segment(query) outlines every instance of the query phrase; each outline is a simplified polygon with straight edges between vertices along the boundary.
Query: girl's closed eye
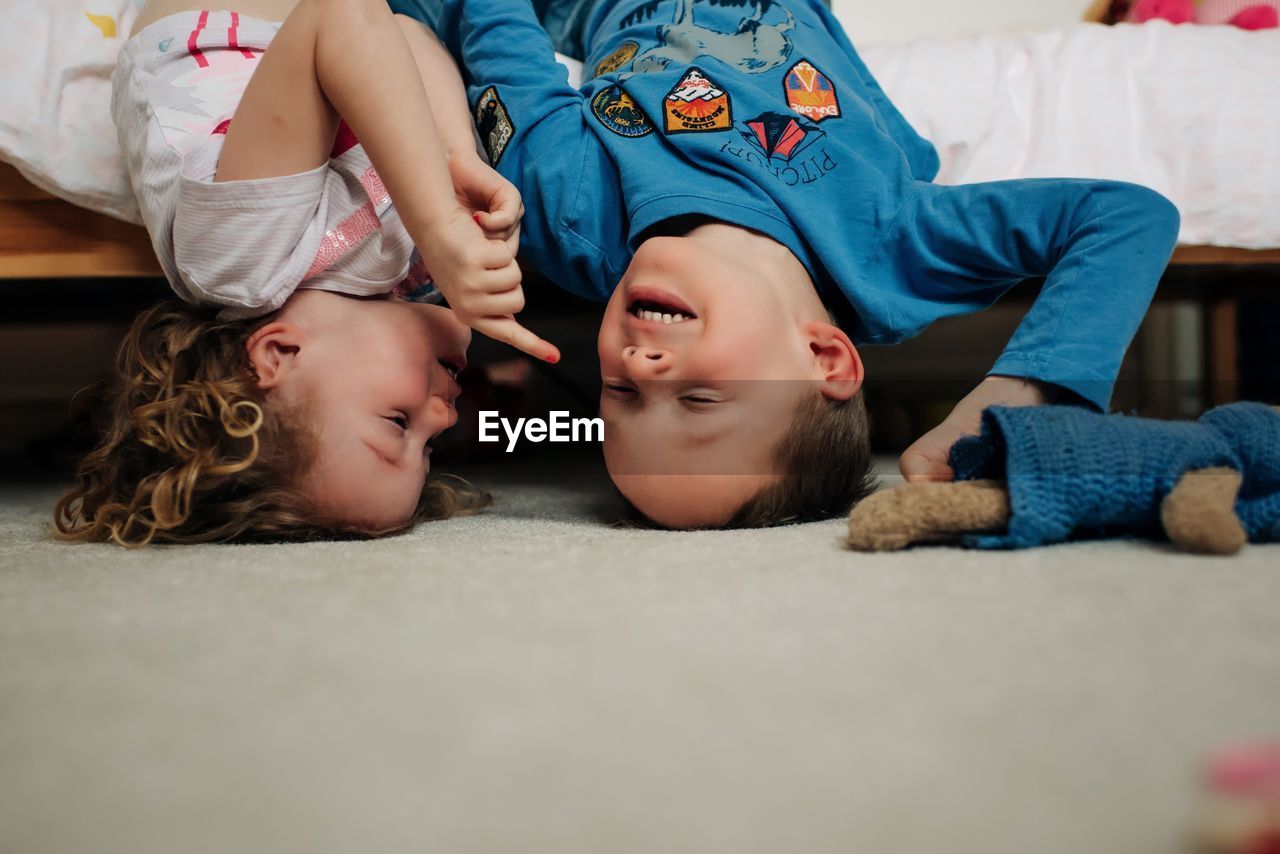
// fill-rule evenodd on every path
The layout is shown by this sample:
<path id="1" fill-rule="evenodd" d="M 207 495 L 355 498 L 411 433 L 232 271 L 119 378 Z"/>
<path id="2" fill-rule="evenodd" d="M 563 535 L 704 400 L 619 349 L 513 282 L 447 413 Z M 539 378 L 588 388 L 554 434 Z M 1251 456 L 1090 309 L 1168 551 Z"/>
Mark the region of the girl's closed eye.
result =
<path id="1" fill-rule="evenodd" d="M 387 416 L 383 416 L 385 420 L 394 424 L 403 432 L 408 429 L 410 422 L 406 413 L 402 412 L 396 412 L 395 414 Z"/>

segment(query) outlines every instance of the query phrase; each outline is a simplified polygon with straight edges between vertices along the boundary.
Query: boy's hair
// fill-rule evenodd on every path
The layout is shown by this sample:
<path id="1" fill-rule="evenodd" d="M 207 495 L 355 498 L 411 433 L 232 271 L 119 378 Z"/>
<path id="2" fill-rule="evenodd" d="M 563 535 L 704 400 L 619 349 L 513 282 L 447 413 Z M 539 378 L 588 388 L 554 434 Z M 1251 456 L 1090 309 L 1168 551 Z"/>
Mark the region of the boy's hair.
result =
<path id="1" fill-rule="evenodd" d="M 852 506 L 874 490 L 874 478 L 871 473 L 870 428 L 862 391 L 845 400 L 830 399 L 816 390 L 801 401 L 793 417 L 790 430 L 774 451 L 774 457 L 783 472 L 781 479 L 746 501 L 725 524 L 725 528 L 755 528 L 822 520 L 848 513 Z"/>
<path id="2" fill-rule="evenodd" d="M 268 318 L 246 321 L 219 321 L 207 310 L 168 300 L 138 315 L 117 352 L 114 377 L 107 388 L 99 443 L 78 465 L 79 484 L 58 500 L 54 521 L 61 540 L 85 542 L 115 542 L 124 546 L 225 541 L 272 541 L 378 537 L 406 531 L 417 522 L 477 510 L 489 503 L 489 496 L 463 484 L 459 487 L 433 481 L 423 490 L 415 516 L 402 526 L 379 530 L 318 522 L 296 484 L 315 462 L 317 443 L 314 431 L 306 422 L 305 406 L 268 405 L 247 353 L 247 340 Z"/>
<path id="3" fill-rule="evenodd" d="M 846 514 L 858 502 L 874 490 L 875 480 L 871 472 L 870 427 L 862 390 L 847 400 L 831 400 L 816 390 L 801 401 L 793 417 L 790 429 L 774 450 L 773 456 L 783 473 L 779 481 L 749 498 L 720 528 L 756 528 L 823 520 Z M 632 522 L 647 526 L 654 524 L 624 498 Z"/>

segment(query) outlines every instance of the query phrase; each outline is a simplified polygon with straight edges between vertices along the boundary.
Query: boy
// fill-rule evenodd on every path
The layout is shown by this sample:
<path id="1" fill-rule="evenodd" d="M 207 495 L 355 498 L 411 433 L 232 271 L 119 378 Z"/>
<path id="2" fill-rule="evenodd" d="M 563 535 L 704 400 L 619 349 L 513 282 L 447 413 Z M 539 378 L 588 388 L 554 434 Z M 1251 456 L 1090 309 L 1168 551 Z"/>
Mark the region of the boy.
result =
<path id="1" fill-rule="evenodd" d="M 866 491 L 869 456 L 857 344 L 900 342 L 939 318 L 984 309 L 1022 278 L 1046 276 L 1044 288 L 988 377 L 941 425 L 902 455 L 908 479 L 950 477 L 945 455 L 954 438 L 977 429 L 979 412 L 989 404 L 1028 405 L 1062 397 L 1105 410 L 1123 356 L 1172 251 L 1178 228 L 1177 210 L 1155 191 L 1104 181 L 1032 180 L 949 187 L 934 185 L 938 156 L 885 97 L 831 13 L 819 0 L 605 0 L 583 3 L 577 35 L 589 79 L 572 89 L 529 0 L 446 0 L 431 23 L 465 68 L 483 142 L 495 167 L 521 189 L 525 207 L 522 249 L 540 271 L 569 291 L 608 302 L 599 337 L 606 463 L 621 493 L 651 521 L 673 528 L 754 525 L 821 518 L 843 512 Z M 421 0 L 399 0 L 397 10 L 422 15 Z"/>

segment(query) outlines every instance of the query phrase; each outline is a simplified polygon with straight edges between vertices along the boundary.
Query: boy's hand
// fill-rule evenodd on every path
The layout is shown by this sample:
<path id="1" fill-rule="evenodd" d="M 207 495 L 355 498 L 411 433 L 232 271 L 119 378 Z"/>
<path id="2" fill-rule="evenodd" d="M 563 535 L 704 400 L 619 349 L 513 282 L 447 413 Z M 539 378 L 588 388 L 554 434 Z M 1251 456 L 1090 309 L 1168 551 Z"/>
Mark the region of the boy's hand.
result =
<path id="1" fill-rule="evenodd" d="M 980 433 L 981 413 L 989 406 L 1024 406 L 1039 405 L 1046 402 L 1046 396 L 1042 387 L 1034 381 L 1018 377 L 989 376 L 960 401 L 944 421 L 912 444 L 902 455 L 899 462 L 900 471 L 908 482 L 933 481 L 952 481 L 955 474 L 947 463 L 952 444 L 964 436 Z"/>
<path id="2" fill-rule="evenodd" d="M 473 214 L 476 222 L 483 230 L 487 238 L 505 241 L 514 255 L 518 248 L 519 226 L 524 210 L 517 188 L 489 166 L 475 152 L 459 152 L 450 156 L 448 165 L 458 203 Z"/>
<path id="3" fill-rule="evenodd" d="M 525 307 L 521 284 L 522 276 L 510 246 L 504 240 L 488 238 L 468 210 L 458 208 L 428 230 L 431 236 L 426 244 L 419 247 L 434 280 L 460 322 L 489 337 L 499 340 L 535 357 L 553 363 L 559 360 L 559 350 L 519 324 L 513 317 Z"/>

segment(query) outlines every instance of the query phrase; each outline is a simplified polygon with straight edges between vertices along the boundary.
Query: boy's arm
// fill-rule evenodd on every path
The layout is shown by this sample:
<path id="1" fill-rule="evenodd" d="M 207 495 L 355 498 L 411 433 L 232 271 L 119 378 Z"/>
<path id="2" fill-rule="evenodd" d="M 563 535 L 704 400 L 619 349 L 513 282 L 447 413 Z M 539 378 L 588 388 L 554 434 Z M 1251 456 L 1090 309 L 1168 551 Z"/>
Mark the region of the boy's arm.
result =
<path id="1" fill-rule="evenodd" d="M 1055 399 L 1082 402 L 1105 412 L 1125 352 L 1146 311 L 1178 237 L 1178 210 L 1159 194 L 1138 185 L 1104 181 L 1027 180 L 931 189 L 913 212 L 913 224 L 900 229 L 893 240 L 919 299 L 940 306 L 975 310 L 995 300 L 1017 280 L 1044 275 L 1042 290 L 988 376 L 947 418 L 904 453 L 900 465 L 908 479 L 949 479 L 952 473 L 946 462 L 950 446 L 959 436 L 977 432 L 981 410 L 990 405 L 1032 405 Z"/>
<path id="2" fill-rule="evenodd" d="M 530 0 L 444 0 L 437 16 L 428 22 L 452 54 L 458 58 L 471 87 L 499 86 L 516 100 L 534 96 L 545 101 L 539 113 L 550 114 L 562 107 L 580 105 L 582 95 L 568 83 L 567 70 L 556 60 L 553 44 L 540 22 Z M 402 5 L 413 0 L 396 0 L 392 6 Z"/>
<path id="3" fill-rule="evenodd" d="M 1027 378 L 989 375 L 956 406 L 943 422 L 912 444 L 900 457 L 899 466 L 901 472 L 908 481 L 948 481 L 954 478 L 948 462 L 951 446 L 962 437 L 980 433 L 982 412 L 989 406 L 1031 406 L 1054 402 L 1053 388 Z"/>
<path id="4" fill-rule="evenodd" d="M 932 181 L 938 172 L 940 161 L 935 147 L 915 130 L 887 96 L 852 44 L 842 25 L 826 7 L 821 8 L 829 33 L 844 52 L 871 98 L 873 105 L 885 123 L 890 134 L 906 154 L 914 178 L 921 181 Z"/>

